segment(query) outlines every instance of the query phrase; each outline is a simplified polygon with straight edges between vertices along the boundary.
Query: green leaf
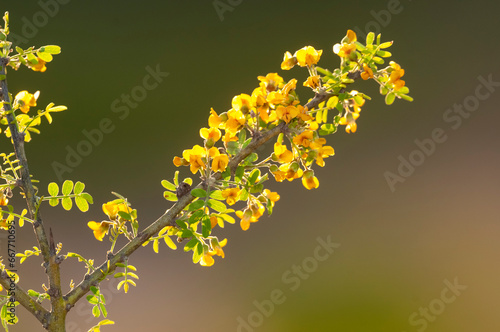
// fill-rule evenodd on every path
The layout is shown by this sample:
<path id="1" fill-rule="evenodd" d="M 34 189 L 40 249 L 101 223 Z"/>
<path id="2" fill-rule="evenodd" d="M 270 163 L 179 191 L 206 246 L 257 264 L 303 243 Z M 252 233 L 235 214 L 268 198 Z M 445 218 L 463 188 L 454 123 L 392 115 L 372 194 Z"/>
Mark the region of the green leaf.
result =
<path id="1" fill-rule="evenodd" d="M 170 191 L 176 192 L 174 191 L 176 191 L 176 186 L 170 182 L 166 180 L 162 180 L 161 183 L 162 186 L 166 189 Z"/>
<path id="2" fill-rule="evenodd" d="M 219 200 L 225 200 L 223 196 L 222 195 L 222 191 L 218 190 L 216 190 L 209 193 L 211 194 L 209 196 L 214 199 Z"/>
<path id="3" fill-rule="evenodd" d="M 193 237 L 190 241 L 188 241 L 184 247 L 184 251 L 187 252 L 193 249 L 198 243 L 199 242 L 197 238 Z"/>
<path id="4" fill-rule="evenodd" d="M 226 213 L 219 215 L 223 220 L 224 218 L 224 221 L 230 223 L 230 224 L 234 224 L 235 221 L 233 217 L 228 214 L 224 214 Z"/>
<path id="5" fill-rule="evenodd" d="M 86 298 L 87 300 L 90 304 L 94 304 L 94 305 L 98 303 L 97 299 L 96 297 L 92 295 L 88 295 Z"/>
<path id="6" fill-rule="evenodd" d="M 74 194 L 78 194 L 77 195 L 83 192 L 84 188 L 85 188 L 85 184 L 79 181 L 77 182 L 76 183 L 74 189 Z"/>
<path id="7" fill-rule="evenodd" d="M 388 93 L 385 98 L 385 101 L 387 105 L 391 105 L 394 102 L 395 98 L 395 93 L 393 92 L 389 93 Z"/>
<path id="8" fill-rule="evenodd" d="M 376 54 L 381 57 L 389 57 L 393 55 L 390 52 L 386 51 L 377 51 L 377 53 Z"/>
<path id="9" fill-rule="evenodd" d="M 190 178 L 186 178 L 182 181 L 185 183 L 189 184 L 191 186 L 193 184 L 193 180 Z"/>
<path id="10" fill-rule="evenodd" d="M 401 97 L 401 98 L 408 101 L 412 102 L 413 100 L 413 98 L 407 95 L 403 94 L 399 96 Z"/>
<path id="11" fill-rule="evenodd" d="M 40 50 L 41 51 L 37 51 L 36 53 L 39 58 L 46 62 L 51 62 L 53 60 L 53 56 L 50 53 L 44 52 Z"/>
<path id="12" fill-rule="evenodd" d="M 202 200 L 198 200 L 193 202 L 189 205 L 188 211 L 194 211 L 199 209 L 203 207 L 205 204 L 206 203 Z"/>
<path id="13" fill-rule="evenodd" d="M 211 199 L 209 199 L 207 203 L 208 206 L 218 212 L 222 213 L 226 211 L 227 209 L 226 205 L 222 202 L 217 200 Z"/>
<path id="14" fill-rule="evenodd" d="M 174 183 L 176 187 L 179 185 L 178 179 L 179 171 L 176 171 L 174 175 Z"/>
<path id="15" fill-rule="evenodd" d="M 48 192 L 50 195 L 51 196 L 57 196 L 59 192 L 59 186 L 57 185 L 58 184 L 53 182 L 48 185 Z"/>
<path id="16" fill-rule="evenodd" d="M 240 150 L 239 147 L 239 143 L 234 141 L 231 141 L 227 143 L 227 150 L 228 154 L 232 155 L 236 155 Z"/>
<path id="17" fill-rule="evenodd" d="M 99 317 L 100 315 L 100 311 L 98 306 L 96 306 L 98 305 L 94 306 L 92 310 L 92 315 L 93 313 L 94 317 Z"/>
<path id="18" fill-rule="evenodd" d="M 64 198 L 63 198 L 61 202 L 64 209 L 68 211 L 71 210 L 73 202 L 72 204 L 72 202 L 71 198 L 67 197 L 66 197 Z"/>
<path id="19" fill-rule="evenodd" d="M 127 275 L 130 277 L 137 279 L 139 279 L 139 278 L 136 274 L 132 272 L 128 272 Z"/>
<path id="20" fill-rule="evenodd" d="M 235 173 L 235 181 L 239 183 L 242 180 L 244 173 L 245 170 L 244 167 L 240 166 L 238 166 Z"/>
<path id="21" fill-rule="evenodd" d="M 194 189 L 191 191 L 191 195 L 195 197 L 203 198 L 207 196 L 207 194 L 205 190 L 201 188 L 196 188 L 198 189 Z"/>
<path id="22" fill-rule="evenodd" d="M 260 170 L 258 169 L 254 169 L 251 173 L 249 177 L 248 181 L 252 186 L 255 183 L 260 175 Z"/>
<path id="23" fill-rule="evenodd" d="M 61 48 L 59 46 L 55 45 L 47 45 L 42 47 L 39 49 L 43 52 L 46 52 L 52 54 L 60 54 L 61 52 Z"/>
<path id="24" fill-rule="evenodd" d="M 80 196 L 86 200 L 89 204 L 93 204 L 93 198 L 90 194 L 86 193 L 82 193 Z"/>
<path id="25" fill-rule="evenodd" d="M 80 196 L 76 197 L 75 198 L 75 202 L 78 208 L 81 212 L 87 212 L 89 209 L 89 205 L 87 201 L 83 198 Z"/>
<path id="26" fill-rule="evenodd" d="M 73 181 L 69 180 L 65 180 L 62 187 L 62 194 L 66 196 L 70 195 L 73 188 Z"/>
<path id="27" fill-rule="evenodd" d="M 104 305 L 103 304 L 99 304 L 100 309 L 104 317 L 107 317 L 107 311 Z"/>
<path id="28" fill-rule="evenodd" d="M 202 256 L 203 252 L 203 247 L 201 243 L 197 243 L 197 244 L 194 250 L 193 251 L 193 263 L 197 264 L 200 260 Z"/>
<path id="29" fill-rule="evenodd" d="M 124 211 L 118 211 L 118 214 L 121 218 L 125 220 L 130 220 L 128 221 L 132 220 L 132 218 L 130 214 Z"/>
<path id="30" fill-rule="evenodd" d="M 247 163 L 252 163 L 258 160 L 258 154 L 256 153 L 251 153 L 250 155 L 245 158 L 244 162 Z"/>
<path id="31" fill-rule="evenodd" d="M 164 193 L 164 197 L 166 200 L 175 202 L 179 200 L 178 199 L 175 193 L 169 191 L 165 191 Z"/>
<path id="32" fill-rule="evenodd" d="M 202 235 L 205 239 L 206 238 L 210 235 L 211 229 L 211 225 L 210 218 L 207 217 L 202 220 Z"/>
<path id="33" fill-rule="evenodd" d="M 49 200 L 49 205 L 53 206 L 54 207 L 58 205 L 59 201 L 59 199 L 53 198 Z"/>
<path id="34" fill-rule="evenodd" d="M 164 239 L 165 242 L 167 246 L 173 250 L 176 250 L 177 248 L 176 244 L 175 244 L 169 236 L 165 236 Z"/>
<path id="35" fill-rule="evenodd" d="M 118 272 L 120 273 L 116 273 L 114 276 L 114 278 L 119 278 L 124 276 L 126 274 L 122 272 Z"/>
<path id="36" fill-rule="evenodd" d="M 374 56 L 372 60 L 376 63 L 379 64 L 384 64 L 384 60 L 382 58 Z"/>
<path id="37" fill-rule="evenodd" d="M 336 132 L 337 128 L 335 125 L 329 123 L 327 124 L 323 124 L 318 132 L 320 136 L 321 135 L 324 136 L 324 135 L 328 135 L 333 133 Z"/>
<path id="38" fill-rule="evenodd" d="M 246 130 L 241 130 L 239 134 L 238 141 L 239 145 L 243 145 L 244 141 L 245 143 L 246 137 Z"/>
<path id="39" fill-rule="evenodd" d="M 368 33 L 368 34 L 366 38 L 366 45 L 372 45 L 375 37 L 375 34 L 372 32 Z"/>
<path id="40" fill-rule="evenodd" d="M 153 242 L 153 249 L 155 253 L 158 253 L 159 251 L 159 243 L 158 239 L 155 239 Z"/>
<path id="41" fill-rule="evenodd" d="M 385 42 L 379 45 L 379 48 L 382 49 L 387 48 L 391 46 L 392 46 L 393 42 L 392 41 L 390 42 Z"/>

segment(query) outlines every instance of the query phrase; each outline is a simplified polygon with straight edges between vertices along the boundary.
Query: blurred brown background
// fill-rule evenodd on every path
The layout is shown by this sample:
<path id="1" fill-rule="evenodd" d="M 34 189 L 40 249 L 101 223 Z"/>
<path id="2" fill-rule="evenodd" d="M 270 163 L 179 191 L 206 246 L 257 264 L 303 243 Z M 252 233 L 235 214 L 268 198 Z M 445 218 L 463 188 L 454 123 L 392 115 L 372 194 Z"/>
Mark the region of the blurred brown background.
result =
<path id="1" fill-rule="evenodd" d="M 229 237 L 225 259 L 217 259 L 214 268 L 204 268 L 191 263 L 191 255 L 162 246 L 156 255 L 149 246 L 133 254 L 129 262 L 137 267 L 140 279 L 128 295 L 115 291 L 116 281 L 101 285 L 108 302 L 109 317 L 116 325 L 103 327 L 103 331 L 340 331 L 345 332 L 498 331 L 500 226 L 499 221 L 499 142 L 497 105 L 500 99 L 499 85 L 479 89 L 480 77 L 500 83 L 498 4 L 491 1 L 312 1 L 68 1 L 2 1 L 0 9 L 11 13 L 11 30 L 25 39 L 20 46 L 58 44 L 63 49 L 43 75 L 25 69 L 9 73 L 10 92 L 40 90 L 39 107 L 51 102 L 67 105 L 69 110 L 54 116 L 54 124 L 41 126 L 42 134 L 26 145 L 30 167 L 44 195 L 48 182 L 59 181 L 52 162 L 65 163 L 68 147 L 74 149 L 86 139 L 83 131 L 97 129 L 102 118 L 110 118 L 115 128 L 63 178 L 84 182 L 96 201 L 87 214 L 45 206 L 41 212 L 65 251 L 77 252 L 101 263 L 109 246 L 94 239 L 86 224 L 90 220 L 102 221 L 101 204 L 112 199 L 111 190 L 127 196 L 139 213 L 140 225 L 147 226 L 171 206 L 163 199 L 160 181 L 174 176 L 173 156 L 201 141 L 197 131 L 206 124 L 211 106 L 218 112 L 226 111 L 234 94 L 250 93 L 258 83 L 256 76 L 276 71 L 286 79 L 307 77 L 304 70 L 280 71 L 283 53 L 309 45 L 324 50 L 320 66 L 332 68 L 340 62 L 330 49 L 350 28 L 362 33 L 379 29 L 383 39 L 396 41 L 390 51 L 406 71 L 405 78 L 415 102 L 397 101 L 387 108 L 373 83 L 357 86 L 374 98 L 364 106 L 356 134 L 338 133 L 327 138 L 337 153 L 317 172 L 321 187 L 307 192 L 299 182 L 269 185 L 282 195 L 271 218 L 263 218 L 244 233 L 237 224 L 220 231 L 220 238 Z M 123 118 L 124 110 L 113 113 L 113 107 L 124 107 L 121 96 L 142 85 L 147 69 L 158 67 L 169 75 Z M 40 290 L 45 278 L 37 257 L 19 266 L 22 287 Z M 67 332 L 87 331 L 97 320 L 82 301 L 68 316 Z M 398 173 L 399 156 L 407 160 L 411 154 L 420 165 L 391 191 L 383 173 Z M 425 160 L 418 160 L 416 140 L 426 140 L 437 127 L 447 136 Z M 341 244 L 325 261 L 318 261 L 313 258 L 319 238 Z M 72 278 L 79 283 L 85 270 L 81 264 L 69 260 L 62 263 L 66 286 Z M 20 323 L 11 331 L 43 331 L 36 320 L 19 307 Z M 18 252 L 36 244 L 29 224 L 17 232 Z M 272 313 L 268 305 L 272 292 L 282 294 Z M 302 266 L 311 272 L 297 279 L 292 266 Z M 0 145 L 2 152 L 12 151 L 5 137 Z M 311 96 L 307 90 L 300 89 L 302 102 Z M 267 315 L 260 313 L 254 301 L 263 305 Z M 220 15 L 214 7 L 225 5 L 226 11 Z M 238 318 L 254 326 L 239 327 Z M 0 251 L 5 255 L 6 243 L 4 235 Z M 465 108 L 461 117 L 452 108 Z M 192 176 L 186 168 L 182 175 Z"/>

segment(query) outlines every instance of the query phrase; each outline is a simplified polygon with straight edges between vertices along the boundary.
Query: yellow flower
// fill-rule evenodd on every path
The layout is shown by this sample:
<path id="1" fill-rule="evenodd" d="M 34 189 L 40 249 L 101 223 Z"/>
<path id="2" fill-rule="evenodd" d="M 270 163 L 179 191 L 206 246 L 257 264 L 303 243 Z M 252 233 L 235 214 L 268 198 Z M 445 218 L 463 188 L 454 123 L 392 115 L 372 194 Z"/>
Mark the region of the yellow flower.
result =
<path id="1" fill-rule="evenodd" d="M 237 96 L 235 96 L 232 100 L 232 108 L 237 111 L 241 111 L 244 114 L 248 113 L 252 107 L 251 106 L 251 98 L 252 97 L 247 94 L 241 94 Z"/>
<path id="2" fill-rule="evenodd" d="M 216 141 L 217 142 L 221 137 L 221 133 L 219 129 L 215 127 L 212 127 L 208 128 L 201 128 L 200 131 L 200 136 L 206 140 L 206 146 L 208 147 L 212 147 Z"/>
<path id="3" fill-rule="evenodd" d="M 293 138 L 293 142 L 294 144 L 306 147 L 309 147 L 310 144 L 313 139 L 313 131 L 307 130 L 298 135 Z"/>
<path id="4" fill-rule="evenodd" d="M 8 230 L 9 226 L 9 222 L 8 224 L 7 219 L 0 219 L 0 229 L 3 229 Z"/>
<path id="5" fill-rule="evenodd" d="M 298 64 L 302 67 L 307 66 L 309 66 L 317 64 L 322 54 L 322 50 L 316 50 L 314 47 L 310 46 L 306 46 L 296 52 L 296 56 Z"/>
<path id="6" fill-rule="evenodd" d="M 390 65 L 392 67 L 392 71 L 390 75 L 388 83 L 393 83 L 394 85 L 394 90 L 398 90 L 402 88 L 405 84 L 405 81 L 400 78 L 403 77 L 405 72 L 404 69 L 401 69 L 400 65 L 393 61 L 392 62 L 391 60 Z"/>
<path id="7" fill-rule="evenodd" d="M 319 80 L 320 76 L 318 75 L 314 75 L 316 76 L 309 76 L 305 82 L 303 84 L 304 86 L 309 87 L 313 89 L 315 89 L 319 87 L 320 86 L 320 82 Z"/>
<path id="8" fill-rule="evenodd" d="M 274 153 L 277 159 L 280 163 L 288 163 L 292 161 L 294 157 L 292 151 L 288 150 L 286 146 L 278 142 L 277 141 L 274 145 Z"/>
<path id="9" fill-rule="evenodd" d="M 283 78 L 276 73 L 268 73 L 265 77 L 263 76 L 258 76 L 258 78 L 265 87 L 265 89 L 269 92 L 271 92 L 277 90 L 283 83 L 284 82 Z"/>
<path id="10" fill-rule="evenodd" d="M 225 130 L 234 134 L 240 130 L 243 126 L 245 123 L 245 117 L 241 111 L 239 110 L 232 109 L 227 112 L 227 114 L 228 118 L 225 124 Z"/>
<path id="11" fill-rule="evenodd" d="M 33 65 L 32 63 L 31 68 L 34 71 L 45 72 L 47 68 L 46 68 L 45 64 L 47 63 L 45 61 L 38 57 L 37 58 L 38 63 Z"/>
<path id="12" fill-rule="evenodd" d="M 220 124 L 221 124 L 222 120 L 217 114 L 214 110 L 215 109 L 211 108 L 211 114 L 209 117 L 209 122 L 208 120 L 209 126 L 209 127 L 214 128 L 219 128 Z"/>
<path id="13" fill-rule="evenodd" d="M 349 112 L 348 114 L 340 119 L 339 124 L 344 125 L 346 125 L 346 132 L 348 133 L 352 132 L 352 133 L 356 132 L 357 128 L 357 125 L 355 121 L 359 116 L 359 113 L 354 112 L 354 113 Z"/>
<path id="14" fill-rule="evenodd" d="M 287 83 L 285 84 L 281 92 L 284 96 L 288 96 L 288 94 L 292 91 L 296 89 L 296 85 L 297 81 L 296 79 L 292 79 Z"/>
<path id="15" fill-rule="evenodd" d="M 230 142 L 231 141 L 237 141 L 238 139 L 236 133 L 232 133 L 228 131 L 228 133 L 227 131 L 223 137 L 222 136 L 222 141 L 226 143 Z"/>
<path id="16" fill-rule="evenodd" d="M 274 176 L 276 181 L 278 182 L 282 182 L 286 177 L 286 173 L 287 174 L 285 171 L 278 169 L 279 170 L 271 171 L 271 172 Z M 280 167 L 281 169 L 281 166 Z"/>
<path id="17" fill-rule="evenodd" d="M 323 167 L 325 164 L 323 159 L 334 155 L 335 153 L 333 147 L 329 146 L 322 146 L 317 150 L 316 161 L 316 162 L 319 166 Z"/>
<path id="18" fill-rule="evenodd" d="M 369 67 L 368 67 L 366 63 L 363 63 L 363 72 L 361 74 L 362 79 L 364 80 L 368 80 L 369 78 L 373 78 L 374 76 L 372 69 Z"/>
<path id="19" fill-rule="evenodd" d="M 261 119 L 267 123 L 269 122 L 269 115 L 268 111 L 270 106 L 267 100 L 267 95 L 266 88 L 264 87 L 259 87 L 253 90 L 251 97 L 252 99 L 252 106 L 255 107 L 260 116 Z"/>
<path id="20" fill-rule="evenodd" d="M 285 172 L 285 177 L 288 181 L 292 181 L 297 178 L 299 178 L 303 175 L 303 171 L 301 170 L 297 162 L 294 162 L 290 164 L 284 164 L 279 167 L 280 170 Z"/>
<path id="21" fill-rule="evenodd" d="M 217 154 L 213 159 L 211 168 L 213 172 L 217 172 L 220 171 L 221 173 L 225 171 L 227 167 L 229 160 L 228 156 L 225 154 Z"/>
<path id="22" fill-rule="evenodd" d="M 88 221 L 88 227 L 92 230 L 93 230 L 94 235 L 97 240 L 101 241 L 108 232 L 111 225 L 113 225 L 113 222 L 107 221 L 103 221 L 99 223 L 98 223 L 94 221 L 90 221 L 89 223 Z"/>
<path id="23" fill-rule="evenodd" d="M 284 58 L 282 63 L 281 64 L 281 69 L 284 70 L 288 70 L 294 67 L 297 63 L 297 58 L 287 51 L 284 55 Z"/>
<path id="24" fill-rule="evenodd" d="M 173 158 L 173 163 L 176 167 L 189 165 L 189 162 L 184 159 L 185 158 L 181 158 L 177 156 Z"/>
<path id="25" fill-rule="evenodd" d="M 346 37 L 343 40 L 342 44 L 335 44 L 333 48 L 333 52 L 343 58 L 352 58 L 351 56 L 356 49 L 356 45 L 354 44 L 357 40 L 357 37 L 354 31 L 348 29 Z M 347 40 L 347 43 L 343 41 Z"/>
<path id="26" fill-rule="evenodd" d="M 193 174 L 195 174 L 200 168 L 205 169 L 205 164 L 202 158 L 206 156 L 206 149 L 198 145 L 194 145 L 193 149 L 184 150 L 183 153 L 183 158 L 187 161 L 188 161 L 190 165 L 190 169 Z"/>
<path id="27" fill-rule="evenodd" d="M 132 210 L 124 203 L 119 203 L 115 201 L 112 201 L 107 203 L 103 204 L 102 208 L 104 213 L 108 216 L 110 220 L 116 220 L 118 217 L 118 212 L 121 211 L 129 213 Z"/>
<path id="28" fill-rule="evenodd" d="M 278 119 L 282 119 L 283 120 L 288 124 L 291 120 L 299 115 L 300 111 L 294 106 L 281 106 L 281 105 L 277 107 L 276 111 Z"/>
<path id="29" fill-rule="evenodd" d="M 222 195 L 226 200 L 226 201 L 230 206 L 235 204 L 238 200 L 239 195 L 241 191 L 238 187 L 234 187 L 236 188 L 229 188 L 222 191 Z"/>
<path id="30" fill-rule="evenodd" d="M 222 249 L 227 243 L 227 239 L 223 239 L 225 240 L 219 242 L 218 246 L 216 247 L 212 250 L 207 250 L 202 257 L 200 261 L 200 265 L 203 266 L 211 266 L 214 264 L 214 260 L 212 256 L 216 255 L 221 257 L 224 258 L 224 252 Z"/>
<path id="31" fill-rule="evenodd" d="M 36 102 L 39 96 L 40 92 L 38 91 L 33 94 L 28 93 L 25 89 L 24 91 L 19 92 L 15 97 L 14 105 L 15 104 L 17 104 L 22 112 L 24 113 L 28 113 L 30 108 L 36 106 Z"/>
<path id="32" fill-rule="evenodd" d="M 280 199 L 280 195 L 276 192 L 272 192 L 268 189 L 265 189 L 263 193 L 264 197 L 265 197 L 268 199 L 269 199 L 271 207 L 274 207 L 275 202 L 276 202 Z"/>
<path id="33" fill-rule="evenodd" d="M 236 211 L 235 214 L 241 219 L 240 224 L 241 228 L 245 231 L 249 229 L 251 221 L 252 222 L 257 222 L 258 220 L 265 210 L 265 208 L 260 204 L 256 205 L 252 205 L 251 207 L 247 207 L 244 211 Z"/>
<path id="34" fill-rule="evenodd" d="M 314 172 L 311 170 L 305 171 L 302 177 L 302 183 L 306 189 L 310 190 L 313 189 L 318 188 L 319 184 L 319 183 L 318 179 L 314 176 Z"/>
<path id="35" fill-rule="evenodd" d="M 5 206 L 8 204 L 8 200 L 9 201 L 7 196 L 3 190 L 0 190 L 0 206 Z"/>

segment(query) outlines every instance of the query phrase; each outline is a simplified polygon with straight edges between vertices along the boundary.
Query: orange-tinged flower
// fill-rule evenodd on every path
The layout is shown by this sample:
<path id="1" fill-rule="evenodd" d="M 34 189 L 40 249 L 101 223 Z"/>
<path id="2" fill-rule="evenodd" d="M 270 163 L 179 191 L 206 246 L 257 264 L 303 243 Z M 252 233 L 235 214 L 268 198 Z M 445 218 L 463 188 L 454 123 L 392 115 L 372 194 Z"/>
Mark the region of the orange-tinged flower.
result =
<path id="1" fill-rule="evenodd" d="M 200 168 L 205 169 L 205 164 L 202 158 L 206 156 L 206 149 L 198 145 L 194 145 L 193 149 L 184 150 L 183 153 L 183 158 L 188 161 L 190 165 L 190 169 L 193 174 L 195 174 Z"/>
<path id="2" fill-rule="evenodd" d="M 251 109 L 252 107 L 251 96 L 247 94 L 241 94 L 232 98 L 232 108 L 237 111 L 240 111 L 244 114 L 248 113 Z"/>
<path id="3" fill-rule="evenodd" d="M 225 154 L 221 154 L 217 155 L 213 158 L 211 168 L 213 172 L 219 172 L 217 171 L 223 172 L 226 170 L 229 160 L 228 156 Z"/>
<path id="4" fill-rule="evenodd" d="M 394 85 L 394 90 L 398 90 L 402 88 L 405 84 L 405 81 L 400 78 L 403 77 L 405 72 L 404 69 L 401 69 L 400 65 L 393 61 L 389 62 L 393 70 L 392 71 L 389 78 L 388 83 L 393 83 Z"/>
<path id="5" fill-rule="evenodd" d="M 231 206 L 235 204 L 238 200 L 241 190 L 237 187 L 233 188 L 229 188 L 222 191 L 222 195 L 224 199 L 225 198 L 227 203 Z"/>
<path id="6" fill-rule="evenodd" d="M 276 192 L 272 192 L 268 189 L 265 189 L 263 192 L 263 196 L 269 199 L 271 208 L 274 207 L 275 203 L 276 202 L 280 199 L 280 195 Z"/>
<path id="7" fill-rule="evenodd" d="M 291 120 L 299 115 L 300 111 L 294 106 L 281 106 L 281 105 L 277 107 L 276 111 L 278 118 L 279 119 L 283 120 L 288 124 Z"/>
<path id="8" fill-rule="evenodd" d="M 239 110 L 232 109 L 227 112 L 227 114 L 228 118 L 225 124 L 225 130 L 234 134 L 240 130 L 243 126 L 245 123 L 245 117 L 241 111 Z"/>
<path id="9" fill-rule="evenodd" d="M 364 80 L 368 80 L 369 78 L 373 78 L 374 76 L 372 69 L 369 67 L 368 67 L 366 63 L 363 63 L 363 72 L 361 74 L 362 79 Z"/>
<path id="10" fill-rule="evenodd" d="M 238 139 L 238 135 L 237 137 L 236 133 L 232 133 L 228 131 L 228 133 L 227 131 L 223 137 L 222 136 L 222 141 L 226 143 L 230 142 L 231 141 L 237 141 Z"/>
<path id="11" fill-rule="evenodd" d="M 3 190 L 0 190 L 0 206 L 5 206 L 7 205 L 9 200 L 7 196 Z"/>
<path id="12" fill-rule="evenodd" d="M 318 188 L 319 184 L 319 183 L 318 179 L 314 176 L 314 172 L 311 170 L 305 171 L 302 177 L 302 183 L 305 188 L 309 190 L 313 189 Z"/>
<path id="13" fill-rule="evenodd" d="M 260 204 L 256 204 L 249 207 L 248 207 L 243 211 L 236 211 L 235 214 L 241 219 L 240 224 L 241 228 L 245 231 L 249 229 L 251 221 L 252 222 L 257 222 L 258 220 L 265 210 L 265 208 Z"/>
<path id="14" fill-rule="evenodd" d="M 292 91 L 296 89 L 296 85 L 297 81 L 296 79 L 292 79 L 287 83 L 286 83 L 282 89 L 281 93 L 285 96 L 289 96 L 287 95 Z"/>
<path id="15" fill-rule="evenodd" d="M 102 206 L 103 212 L 108 216 L 110 220 L 115 220 L 119 217 L 118 212 L 122 211 L 128 213 L 132 210 L 124 203 L 119 203 L 115 201 L 110 201 L 112 202 L 104 203 Z"/>
<path id="16" fill-rule="evenodd" d="M 18 105 L 20 110 L 24 113 L 28 113 L 30 108 L 36 106 L 36 102 L 39 96 L 40 92 L 38 91 L 33 94 L 28 93 L 25 89 L 17 94 L 16 93 L 14 104 Z"/>
<path id="17" fill-rule="evenodd" d="M 263 76 L 258 76 L 258 78 L 264 85 L 267 91 L 270 92 L 277 90 L 283 83 L 284 82 L 283 78 L 276 73 L 268 73 L 265 77 Z"/>
<path id="18" fill-rule="evenodd" d="M 278 170 L 272 171 L 271 172 L 274 176 L 276 181 L 279 182 L 281 182 L 286 179 L 286 174 L 288 174 L 284 171 L 279 169 Z M 281 169 L 281 166 L 280 167 Z"/>
<path id="19" fill-rule="evenodd" d="M 334 155 L 335 153 L 333 147 L 329 146 L 321 146 L 317 151 L 316 159 L 316 163 L 320 166 L 323 167 L 325 164 L 323 159 Z"/>
<path id="20" fill-rule="evenodd" d="M 309 76 L 305 82 L 303 84 L 304 86 L 309 87 L 313 89 L 315 89 L 319 87 L 320 85 L 320 80 L 319 82 L 320 76 L 318 75 L 314 75 L 316 76 Z"/>
<path id="21" fill-rule="evenodd" d="M 0 219 L 0 229 L 3 229 L 8 230 L 10 224 L 7 221 L 7 219 Z"/>
<path id="22" fill-rule="evenodd" d="M 205 252 L 200 261 L 200 265 L 203 266 L 212 266 L 214 263 L 215 262 L 212 256 L 208 251 L 206 254 Z"/>
<path id="23" fill-rule="evenodd" d="M 272 91 L 274 92 L 269 93 L 267 97 L 267 100 L 269 104 L 273 105 L 277 105 L 283 102 L 286 98 L 284 95 L 277 91 Z"/>
<path id="24" fill-rule="evenodd" d="M 343 58 L 347 58 L 350 57 L 351 53 L 356 50 L 356 45 L 352 44 L 335 44 L 333 50 L 334 53 Z"/>
<path id="25" fill-rule="evenodd" d="M 359 116 L 359 113 L 349 113 L 340 119 L 339 124 L 344 125 L 346 125 L 346 129 L 345 129 L 347 133 L 352 133 L 356 132 L 357 128 L 357 125 L 355 121 Z"/>
<path id="26" fill-rule="evenodd" d="M 278 142 L 277 141 L 274 145 L 274 153 L 277 159 L 280 163 L 288 163 L 292 161 L 294 157 L 292 151 L 288 150 L 286 146 Z"/>
<path id="27" fill-rule="evenodd" d="M 293 142 L 294 144 L 306 147 L 309 147 L 310 144 L 313 139 L 313 131 L 309 130 L 307 130 L 298 135 L 293 138 Z"/>
<path id="28" fill-rule="evenodd" d="M 217 113 L 213 110 L 215 109 L 211 108 L 211 114 L 209 117 L 209 119 L 208 124 L 209 122 L 209 127 L 214 128 L 219 128 L 220 124 L 221 124 L 222 120 Z"/>
<path id="29" fill-rule="evenodd" d="M 357 37 L 355 32 L 349 29 L 348 30 L 346 36 L 348 39 L 349 43 L 353 43 L 357 41 Z"/>
<path id="30" fill-rule="evenodd" d="M 279 169 L 284 172 L 285 172 L 285 177 L 288 181 L 292 181 L 297 178 L 299 178 L 303 175 L 303 171 L 302 170 L 296 162 L 293 163 L 280 165 Z"/>
<path id="31" fill-rule="evenodd" d="M 284 58 L 282 63 L 281 64 L 281 69 L 284 70 L 288 70 L 294 67 L 297 63 L 297 58 L 287 51 L 284 55 Z"/>
<path id="32" fill-rule="evenodd" d="M 41 58 L 37 57 L 38 64 L 33 64 L 32 63 L 31 68 L 33 71 L 44 72 L 45 72 L 47 68 L 46 67 L 46 61 L 42 60 Z"/>
<path id="33" fill-rule="evenodd" d="M 206 140 L 211 142 L 211 146 L 221 138 L 221 133 L 219 129 L 215 127 L 211 127 L 209 128 L 201 128 L 200 131 L 200 136 Z"/>
<path id="34" fill-rule="evenodd" d="M 94 221 L 90 221 L 89 223 L 88 221 L 88 227 L 92 230 L 93 230 L 94 235 L 97 240 L 102 241 L 104 237 L 108 232 L 111 225 L 113 225 L 113 222 L 107 221 L 103 221 L 99 223 L 98 223 Z"/>
<path id="35" fill-rule="evenodd" d="M 321 50 L 316 50 L 314 47 L 310 46 L 306 46 L 296 52 L 296 56 L 298 64 L 302 67 L 307 66 L 309 66 L 317 64 L 321 56 L 323 51 Z"/>

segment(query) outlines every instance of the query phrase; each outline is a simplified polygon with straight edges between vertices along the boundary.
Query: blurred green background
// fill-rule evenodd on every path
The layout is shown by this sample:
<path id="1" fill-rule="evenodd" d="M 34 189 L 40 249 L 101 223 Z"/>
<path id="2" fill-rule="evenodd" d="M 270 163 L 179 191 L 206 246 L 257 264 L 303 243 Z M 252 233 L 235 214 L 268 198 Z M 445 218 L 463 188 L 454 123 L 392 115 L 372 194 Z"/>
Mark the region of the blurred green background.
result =
<path id="1" fill-rule="evenodd" d="M 331 49 L 349 29 L 381 31 L 383 40 L 394 40 L 393 59 L 402 65 L 414 103 L 398 100 L 390 107 L 385 106 L 376 86 L 362 82 L 356 87 L 374 98 L 365 104 L 356 134 L 346 134 L 343 130 L 328 138 L 336 153 L 323 169 L 316 169 L 321 187 L 309 192 L 298 182 L 269 185 L 282 195 L 271 218 L 262 218 L 246 232 L 231 224 L 217 234 L 229 238 L 225 257 L 209 269 L 191 263 L 191 255 L 162 246 L 156 255 L 149 246 L 134 253 L 129 262 L 137 267 L 140 279 L 128 295 L 115 291 L 116 281 L 101 285 L 108 302 L 109 318 L 118 324 L 104 327 L 102 331 L 340 331 L 344 332 L 435 331 L 498 331 L 500 227 L 499 222 L 499 141 L 498 86 L 455 129 L 442 118 L 450 107 L 472 101 L 481 76 L 500 82 L 498 3 L 491 1 L 286 1 L 94 1 L 3 1 L 0 10 L 11 12 L 11 30 L 25 39 L 21 46 L 57 44 L 63 49 L 42 75 L 25 69 L 9 72 L 10 92 L 40 90 L 39 107 L 51 102 L 67 105 L 70 110 L 55 115 L 54 124 L 41 126 L 42 133 L 26 145 L 30 168 L 44 195 L 48 181 L 58 181 L 52 162 L 64 163 L 68 147 L 75 149 L 85 138 L 83 131 L 96 129 L 103 118 L 111 119 L 114 128 L 65 178 L 84 182 L 96 201 L 87 214 L 46 207 L 40 212 L 65 251 L 77 252 L 101 263 L 109 246 L 94 239 L 86 221 L 104 219 L 100 204 L 112 199 L 111 190 L 124 194 L 139 212 L 139 219 L 144 228 L 171 206 L 163 199 L 160 181 L 174 176 L 172 158 L 201 141 L 197 130 L 206 124 L 211 106 L 219 113 L 228 110 L 233 95 L 251 92 L 258 83 L 257 76 L 276 71 L 286 79 L 307 77 L 304 70 L 280 71 L 283 53 L 309 45 L 324 50 L 320 65 L 332 68 L 340 62 Z M 398 173 L 399 156 L 406 158 L 418 148 L 413 141 L 428 139 L 435 128 L 442 128 L 448 138 L 392 192 L 383 173 Z M 170 74 L 121 120 L 111 104 L 141 84 L 149 66 Z M 19 266 L 22 287 L 39 290 L 46 279 L 36 257 Z M 68 315 L 67 332 L 86 331 L 97 322 L 82 300 Z M 341 244 L 325 261 L 313 261 L 318 237 Z M 64 284 L 81 281 L 85 268 L 70 260 L 63 262 Z M 43 331 L 36 320 L 19 307 L 20 323 L 11 331 Z M 37 245 L 29 225 L 17 232 L 17 251 Z M 294 291 L 287 280 L 293 267 L 305 264 L 310 271 Z M 263 316 L 253 301 L 266 305 L 274 289 L 282 292 L 281 302 Z M 468 287 L 448 292 L 447 281 Z M 302 87 L 299 92 L 304 103 L 312 95 Z M 220 16 L 213 4 L 229 6 Z M 5 138 L 0 145 L 2 151 L 12 151 Z M 254 325 L 240 328 L 238 318 Z M 5 256 L 5 236 L 0 250 Z M 191 176 L 186 167 L 181 175 Z"/>

